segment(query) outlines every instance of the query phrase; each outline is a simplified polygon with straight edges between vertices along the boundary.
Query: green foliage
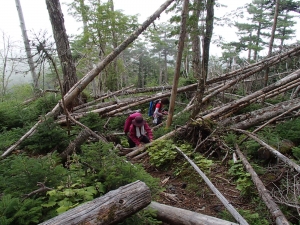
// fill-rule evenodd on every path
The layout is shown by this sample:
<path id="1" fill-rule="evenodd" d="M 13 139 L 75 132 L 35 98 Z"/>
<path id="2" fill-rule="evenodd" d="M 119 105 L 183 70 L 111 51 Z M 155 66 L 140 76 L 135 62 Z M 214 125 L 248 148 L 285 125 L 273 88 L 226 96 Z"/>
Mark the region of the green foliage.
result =
<path id="1" fill-rule="evenodd" d="M 28 150 L 34 153 L 47 153 L 56 150 L 59 152 L 63 151 L 67 146 L 68 144 L 68 137 L 67 132 L 60 127 L 59 124 L 55 123 L 54 122 L 53 118 L 48 118 L 42 123 L 38 126 L 35 133 L 34 134 L 23 141 L 20 146 L 26 150 Z"/>
<path id="2" fill-rule="evenodd" d="M 276 131 L 280 137 L 280 138 L 289 140 L 298 145 L 300 144 L 300 119 L 298 118 L 296 119 L 290 120 L 283 123 L 278 124 L 276 127 Z"/>
<path id="3" fill-rule="evenodd" d="M 25 128 L 13 128 L 8 131 L 2 131 L 0 134 L 0 152 L 4 151 L 7 148 L 12 145 L 23 136 L 23 135 L 26 131 L 25 132 Z"/>
<path id="4" fill-rule="evenodd" d="M 44 182 L 45 185 L 49 187 L 54 187 L 58 185 L 66 173 L 64 168 L 60 165 L 56 165 L 58 161 L 57 155 L 53 154 L 50 154 L 43 157 L 35 158 L 31 158 L 25 155 L 12 156 L 2 160 L 0 166 L 0 193 L 10 194 L 14 197 L 18 197 L 24 194 L 27 194 L 37 189 L 37 182 Z"/>
<path id="5" fill-rule="evenodd" d="M 47 192 L 48 197 L 48 202 L 41 205 L 46 208 L 53 207 L 54 207 L 56 212 L 60 214 L 68 210 L 77 206 L 82 203 L 93 200 L 95 196 L 97 196 L 102 193 L 103 195 L 104 191 L 104 188 L 102 183 L 97 181 L 94 185 L 90 186 L 85 186 L 80 182 L 72 184 L 70 187 L 62 186 L 62 185 L 57 187 L 57 189 L 51 190 Z"/>
<path id="6" fill-rule="evenodd" d="M 0 204 L 0 224 L 3 225 L 8 225 L 21 224 L 23 225 L 38 224 L 42 215 L 41 199 L 25 199 L 24 201 L 20 201 L 19 198 L 15 198 L 10 195 L 5 195 L 1 197 Z"/>
<path id="7" fill-rule="evenodd" d="M 229 133 L 225 136 L 223 137 L 225 141 L 227 144 L 228 145 L 232 147 L 234 147 L 235 143 L 236 145 L 237 139 L 238 141 L 237 135 L 232 132 Z"/>
<path id="8" fill-rule="evenodd" d="M 228 169 L 228 174 L 234 177 L 237 186 L 236 188 L 241 191 L 241 195 L 245 196 L 249 196 L 252 194 L 253 190 L 253 185 L 250 174 L 245 172 L 244 169 L 243 164 L 240 162 L 234 163 L 230 161 L 231 166 L 229 170 Z"/>
<path id="9" fill-rule="evenodd" d="M 168 164 L 174 160 L 178 154 L 172 141 L 173 140 L 165 140 L 161 141 L 156 141 L 152 144 L 153 145 L 146 150 L 148 151 L 150 158 L 150 163 L 155 166 L 158 167 L 160 167 Z"/>
<path id="10" fill-rule="evenodd" d="M 36 115 L 43 115 L 47 113 L 52 110 L 57 103 L 58 99 L 55 95 L 51 94 L 52 95 L 45 95 L 45 96 L 40 98 L 33 103 L 31 107 L 33 107 L 35 110 Z"/>
<path id="11" fill-rule="evenodd" d="M 251 225 L 269 225 L 270 223 L 267 219 L 263 218 L 266 216 L 262 215 L 259 215 L 259 213 L 254 213 L 250 210 L 239 210 L 239 212 L 244 219 Z M 220 213 L 220 217 L 225 220 L 235 222 L 235 220 L 234 218 L 229 212 L 224 210 Z"/>
<path id="12" fill-rule="evenodd" d="M 141 165 L 137 164 L 132 164 L 128 162 L 125 158 L 117 156 L 113 149 L 113 145 L 109 143 L 110 144 L 100 142 L 82 146 L 82 154 L 81 159 L 88 164 L 98 172 L 88 178 L 96 180 L 102 183 L 105 187 L 106 191 L 114 190 L 122 186 L 135 181 L 138 180 L 145 182 L 150 189 L 153 197 L 160 191 L 159 183 L 158 179 L 152 177 L 145 171 Z"/>
<path id="13" fill-rule="evenodd" d="M 124 221 L 120 223 L 117 224 L 119 225 L 155 225 L 162 224 L 162 222 L 156 219 L 156 212 L 154 209 L 150 208 L 147 208 L 140 211 L 132 216 L 128 218 Z"/>
<path id="14" fill-rule="evenodd" d="M 300 160 L 300 146 L 296 147 L 294 147 L 292 148 L 292 152 L 294 157 L 298 159 L 296 160 Z"/>
<path id="15" fill-rule="evenodd" d="M 254 111 L 260 109 L 262 107 L 261 104 L 255 103 L 253 103 L 241 109 L 236 113 L 238 114 L 242 114 Z"/>
<path id="16" fill-rule="evenodd" d="M 97 113 L 88 113 L 87 115 L 81 118 L 80 119 L 79 121 L 83 124 L 91 129 L 91 130 L 96 131 L 100 131 L 102 128 L 104 124 L 104 121 L 102 120 L 101 119 Z"/>

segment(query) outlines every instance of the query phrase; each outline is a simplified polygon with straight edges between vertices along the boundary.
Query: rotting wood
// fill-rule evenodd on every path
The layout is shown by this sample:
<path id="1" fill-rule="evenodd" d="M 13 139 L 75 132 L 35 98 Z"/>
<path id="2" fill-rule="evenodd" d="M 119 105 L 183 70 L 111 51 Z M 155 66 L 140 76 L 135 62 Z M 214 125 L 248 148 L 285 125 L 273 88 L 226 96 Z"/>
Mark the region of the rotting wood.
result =
<path id="1" fill-rule="evenodd" d="M 238 212 L 232 205 L 219 191 L 208 178 L 193 161 L 182 152 L 181 149 L 176 146 L 177 147 L 175 147 L 178 152 L 183 155 L 185 159 L 189 162 L 202 178 L 213 192 L 223 204 L 227 210 L 228 210 L 238 223 L 239 223 L 243 225 L 249 224 L 247 222 Z"/>
<path id="2" fill-rule="evenodd" d="M 155 202 L 152 201 L 148 208 L 152 208 L 152 209 L 156 210 L 156 214 L 158 219 L 169 224 L 176 225 L 185 225 L 189 224 L 196 225 L 237 225 L 237 223 L 230 222 L 228 221 L 213 217 L 183 209 L 170 206 L 162 204 Z"/>
<path id="3" fill-rule="evenodd" d="M 257 137 L 252 133 L 244 130 L 239 129 L 231 128 L 231 130 L 239 132 L 245 134 L 260 144 L 268 150 L 270 151 L 270 153 L 279 159 L 293 169 L 295 169 L 299 174 L 300 172 L 300 166 L 282 154 L 278 151 L 273 148 Z"/>
<path id="4" fill-rule="evenodd" d="M 244 165 L 247 171 L 250 173 L 252 180 L 264 202 L 268 208 L 271 214 L 274 218 L 276 222 L 277 225 L 289 225 L 289 223 L 277 204 L 273 201 L 273 199 L 264 185 L 252 167 L 239 148 L 239 147 L 236 143 L 235 147 L 236 152 Z"/>
<path id="5" fill-rule="evenodd" d="M 137 181 L 124 186 L 123 186 L 89 202 L 88 202 L 69 210 L 68 211 L 40 224 L 41 225 L 63 225 L 78 224 L 101 225 L 117 224 L 119 222 L 139 211 L 147 206 L 151 203 L 151 194 L 150 190 L 145 183 L 140 181 Z"/>

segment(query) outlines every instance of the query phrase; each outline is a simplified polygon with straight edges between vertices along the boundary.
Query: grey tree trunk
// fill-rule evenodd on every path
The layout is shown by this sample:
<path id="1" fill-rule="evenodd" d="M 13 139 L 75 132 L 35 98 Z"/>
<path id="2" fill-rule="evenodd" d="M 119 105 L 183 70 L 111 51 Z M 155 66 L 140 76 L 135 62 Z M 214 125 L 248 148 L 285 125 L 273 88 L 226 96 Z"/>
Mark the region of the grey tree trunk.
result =
<path id="1" fill-rule="evenodd" d="M 125 218 L 130 216 L 144 208 L 151 203 L 151 193 L 149 188 L 145 183 L 140 181 L 137 181 L 124 186 L 123 186 L 89 202 L 83 204 L 75 208 L 71 209 L 64 213 L 40 224 L 41 225 L 63 225 L 78 224 L 101 225 L 117 224 L 119 222 L 123 221 Z"/>
<path id="2" fill-rule="evenodd" d="M 23 40 L 25 48 L 27 58 L 31 73 L 33 81 L 33 85 L 36 90 L 38 87 L 38 78 L 36 74 L 34 65 L 33 58 L 30 47 L 29 42 L 28 35 L 27 37 L 27 32 L 24 19 L 22 10 L 21 5 L 19 0 L 15 0 L 15 2 L 19 17 L 21 30 L 22 32 Z"/>
<path id="3" fill-rule="evenodd" d="M 57 50 L 61 65 L 63 73 L 63 94 L 65 95 L 77 82 L 76 70 L 75 65 L 72 58 L 69 42 L 64 23 L 64 17 L 61 9 L 60 0 L 46 0 L 46 3 L 50 19 L 52 26 L 53 33 L 56 44 Z M 67 102 L 67 108 L 70 109 L 74 106 L 76 106 L 79 98 L 73 98 L 71 102 Z"/>

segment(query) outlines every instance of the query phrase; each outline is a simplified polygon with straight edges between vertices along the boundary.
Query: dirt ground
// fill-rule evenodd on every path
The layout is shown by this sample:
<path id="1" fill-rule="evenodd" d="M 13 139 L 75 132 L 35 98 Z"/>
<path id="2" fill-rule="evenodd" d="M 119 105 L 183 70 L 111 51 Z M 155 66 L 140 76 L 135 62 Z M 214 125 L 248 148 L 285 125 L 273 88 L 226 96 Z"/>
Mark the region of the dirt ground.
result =
<path id="1" fill-rule="evenodd" d="M 193 178 L 201 180 L 201 185 L 194 187 L 189 187 L 189 182 L 174 176 L 172 170 L 164 171 L 160 171 L 149 164 L 149 158 L 147 157 L 138 162 L 143 164 L 146 171 L 154 177 L 159 178 L 161 186 L 165 188 L 165 191 L 160 196 L 160 200 L 157 202 L 164 204 L 180 208 L 215 217 L 220 218 L 220 212 L 226 209 L 221 202 L 202 179 L 198 173 L 194 171 L 195 175 Z M 225 173 L 229 170 L 224 166 L 217 165 L 212 167 L 209 174 L 209 178 L 215 186 L 236 209 L 251 209 L 251 206 L 247 200 L 241 197 L 239 190 L 237 190 L 235 184 L 229 180 Z"/>

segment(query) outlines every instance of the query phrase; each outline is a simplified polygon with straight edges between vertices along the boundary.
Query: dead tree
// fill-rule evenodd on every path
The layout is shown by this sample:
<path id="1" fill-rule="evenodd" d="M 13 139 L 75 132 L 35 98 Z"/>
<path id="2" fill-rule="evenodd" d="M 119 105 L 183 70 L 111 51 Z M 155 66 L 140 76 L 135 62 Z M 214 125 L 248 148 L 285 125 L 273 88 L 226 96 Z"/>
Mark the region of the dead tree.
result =
<path id="1" fill-rule="evenodd" d="M 188 224 L 199 225 L 238 225 L 235 223 L 231 222 L 217 218 L 198 213 L 187 210 L 166 205 L 155 202 L 152 201 L 150 205 L 148 207 L 153 209 L 157 212 L 156 213 L 158 219 L 169 224 L 176 225 L 184 225 Z"/>
<path id="2" fill-rule="evenodd" d="M 259 193 L 269 210 L 271 214 L 274 218 L 276 222 L 277 225 L 289 225 L 289 223 L 280 209 L 274 201 L 261 180 L 260 180 L 258 176 L 250 164 L 240 150 L 237 144 L 236 147 L 236 152 L 244 165 L 248 173 L 249 172 L 250 173 L 252 180 L 254 183 Z"/>
<path id="3" fill-rule="evenodd" d="M 102 225 L 116 224 L 122 221 L 126 218 L 130 216 L 144 208 L 151 203 L 151 194 L 150 190 L 145 183 L 140 181 L 137 181 L 124 186 L 123 186 L 89 202 L 83 204 L 75 208 L 71 209 L 64 213 L 40 224 L 41 225 L 64 225 L 77 224 Z"/>

